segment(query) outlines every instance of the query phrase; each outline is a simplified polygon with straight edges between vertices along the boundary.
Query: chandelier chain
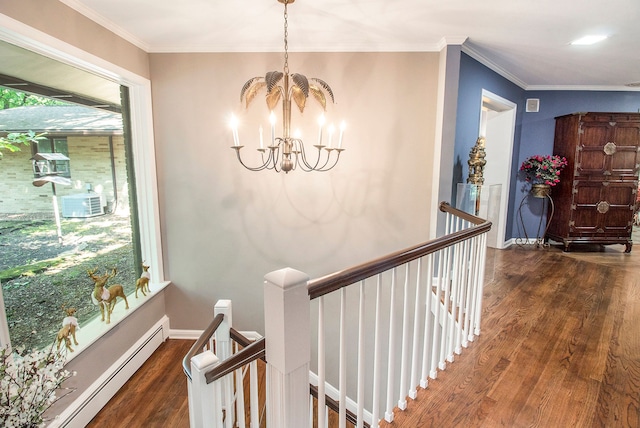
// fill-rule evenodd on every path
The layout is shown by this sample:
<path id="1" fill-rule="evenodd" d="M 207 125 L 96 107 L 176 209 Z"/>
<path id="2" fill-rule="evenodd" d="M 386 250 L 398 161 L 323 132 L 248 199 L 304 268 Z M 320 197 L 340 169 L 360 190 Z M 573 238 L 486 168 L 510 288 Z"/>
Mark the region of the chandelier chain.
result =
<path id="1" fill-rule="evenodd" d="M 288 61 L 288 20 L 287 3 L 289 3 L 285 1 L 284 4 L 284 49 L 285 53 L 284 58 L 285 58 L 284 65 L 284 72 L 287 76 L 289 72 Z"/>

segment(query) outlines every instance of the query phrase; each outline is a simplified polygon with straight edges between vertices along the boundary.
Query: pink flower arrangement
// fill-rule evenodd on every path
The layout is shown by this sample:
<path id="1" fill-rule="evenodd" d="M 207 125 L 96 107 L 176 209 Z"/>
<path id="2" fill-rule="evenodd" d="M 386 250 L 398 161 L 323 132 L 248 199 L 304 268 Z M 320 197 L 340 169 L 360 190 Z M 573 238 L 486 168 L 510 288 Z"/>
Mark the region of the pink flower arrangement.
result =
<path id="1" fill-rule="evenodd" d="M 520 171 L 524 172 L 526 181 L 535 184 L 546 184 L 550 186 L 554 186 L 560 182 L 559 176 L 562 170 L 567 164 L 566 158 L 556 155 L 550 155 L 542 156 L 537 154 L 526 159 L 522 164 L 520 168 Z"/>

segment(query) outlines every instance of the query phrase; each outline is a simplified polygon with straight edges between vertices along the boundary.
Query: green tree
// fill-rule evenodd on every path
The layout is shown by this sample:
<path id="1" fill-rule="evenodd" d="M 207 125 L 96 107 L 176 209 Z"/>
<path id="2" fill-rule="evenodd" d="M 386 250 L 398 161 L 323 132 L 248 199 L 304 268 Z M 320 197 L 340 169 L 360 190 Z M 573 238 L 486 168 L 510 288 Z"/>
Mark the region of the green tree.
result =
<path id="1" fill-rule="evenodd" d="M 45 133 L 37 134 L 33 131 L 29 131 L 25 133 L 10 133 L 5 137 L 0 136 L 0 159 L 3 155 L 2 150 L 8 150 L 12 152 L 21 151 L 19 145 L 27 145 L 32 142 L 36 142 L 44 138 Z"/>
<path id="2" fill-rule="evenodd" d="M 25 106 L 46 105 L 63 105 L 68 104 L 58 100 L 18 91 L 8 88 L 0 87 L 0 109 L 6 109 Z M 3 155 L 1 150 L 7 150 L 12 152 L 21 151 L 19 145 L 26 145 L 44 138 L 45 133 L 39 134 L 35 134 L 32 130 L 25 133 L 9 133 L 6 137 L 0 136 L 0 159 Z"/>
<path id="3" fill-rule="evenodd" d="M 25 106 L 44 105 L 64 105 L 67 103 L 54 99 L 18 91 L 8 88 L 0 87 L 0 109 L 5 109 Z"/>

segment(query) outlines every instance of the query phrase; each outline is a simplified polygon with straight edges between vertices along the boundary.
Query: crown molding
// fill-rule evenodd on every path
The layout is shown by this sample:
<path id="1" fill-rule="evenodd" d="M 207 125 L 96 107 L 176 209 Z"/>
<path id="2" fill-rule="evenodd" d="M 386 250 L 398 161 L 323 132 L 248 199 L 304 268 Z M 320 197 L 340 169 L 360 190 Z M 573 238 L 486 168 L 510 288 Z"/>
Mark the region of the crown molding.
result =
<path id="1" fill-rule="evenodd" d="M 622 91 L 627 92 L 636 91 L 640 91 L 640 87 L 630 87 L 621 85 L 619 86 L 576 85 L 530 85 L 525 88 L 528 91 L 606 91 L 610 92 L 615 91 Z"/>
<path id="2" fill-rule="evenodd" d="M 594 85 L 529 85 L 510 72 L 501 67 L 490 60 L 473 48 L 466 44 L 462 44 L 462 51 L 474 59 L 513 83 L 517 85 L 526 91 L 609 91 L 623 91 L 627 92 L 636 91 L 640 91 L 640 87 L 632 87 L 620 85 L 616 86 Z"/>
<path id="3" fill-rule="evenodd" d="M 520 87 L 526 90 L 528 85 L 526 83 L 516 76 L 487 58 L 482 54 L 467 44 L 462 44 L 462 51 L 474 59 L 487 67 L 498 74 Z"/>
<path id="4" fill-rule="evenodd" d="M 310 53 L 385 53 L 414 52 L 418 53 L 423 52 L 439 52 L 442 48 L 440 42 L 439 43 L 414 45 L 398 44 L 394 45 L 390 44 L 377 45 L 372 43 L 364 44 L 320 46 L 311 47 L 307 46 L 303 48 L 289 47 L 287 52 Z M 238 48 L 237 46 L 221 45 L 191 44 L 193 45 L 156 45 L 149 48 L 148 53 L 282 53 L 282 46 L 253 46 Z"/>
<path id="5" fill-rule="evenodd" d="M 439 51 L 450 45 L 463 45 L 466 41 L 468 38 L 468 36 L 446 36 L 441 38 L 439 42 L 437 43 L 438 51 Z"/>
<path id="6" fill-rule="evenodd" d="M 150 46 L 143 41 L 106 18 L 77 0 L 58 0 L 62 3 L 103 27 L 148 53 L 150 52 Z"/>

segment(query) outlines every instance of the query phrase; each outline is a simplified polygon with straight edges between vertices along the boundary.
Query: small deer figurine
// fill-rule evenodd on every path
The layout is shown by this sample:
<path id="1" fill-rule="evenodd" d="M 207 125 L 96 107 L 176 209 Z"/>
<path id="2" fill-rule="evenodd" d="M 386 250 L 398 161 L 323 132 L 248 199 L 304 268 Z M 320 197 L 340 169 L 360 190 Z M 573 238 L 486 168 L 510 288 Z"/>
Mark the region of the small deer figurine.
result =
<path id="1" fill-rule="evenodd" d="M 110 316 L 115 306 L 117 297 L 121 297 L 125 302 L 125 308 L 129 309 L 128 302 L 122 285 L 113 285 L 108 288 L 106 286 L 107 280 L 115 276 L 117 272 L 116 268 L 113 268 L 112 273 L 108 273 L 108 272 L 101 276 L 95 275 L 96 269 L 88 271 L 88 275 L 94 282 L 94 290 L 91 296 L 93 303 L 100 306 L 102 321 L 105 321 L 105 308 L 107 314 L 105 323 L 110 324 Z"/>
<path id="2" fill-rule="evenodd" d="M 146 296 L 145 291 L 150 292 L 149 289 L 150 274 L 148 270 L 150 266 L 145 265 L 143 261 L 142 265 L 143 271 L 140 277 L 136 282 L 136 286 L 135 297 L 138 298 L 138 290 L 142 291 L 143 296 Z"/>
<path id="3" fill-rule="evenodd" d="M 61 309 L 65 312 L 66 316 L 63 320 L 62 324 L 62 328 L 58 331 L 56 339 L 57 341 L 57 349 L 59 349 L 63 340 L 66 347 L 70 352 L 74 352 L 74 350 L 71 346 L 71 337 L 73 338 L 73 342 L 77 347 L 78 343 L 76 337 L 76 330 L 80 329 L 77 318 L 75 317 L 76 309 L 74 308 L 66 308 L 64 304 Z"/>

